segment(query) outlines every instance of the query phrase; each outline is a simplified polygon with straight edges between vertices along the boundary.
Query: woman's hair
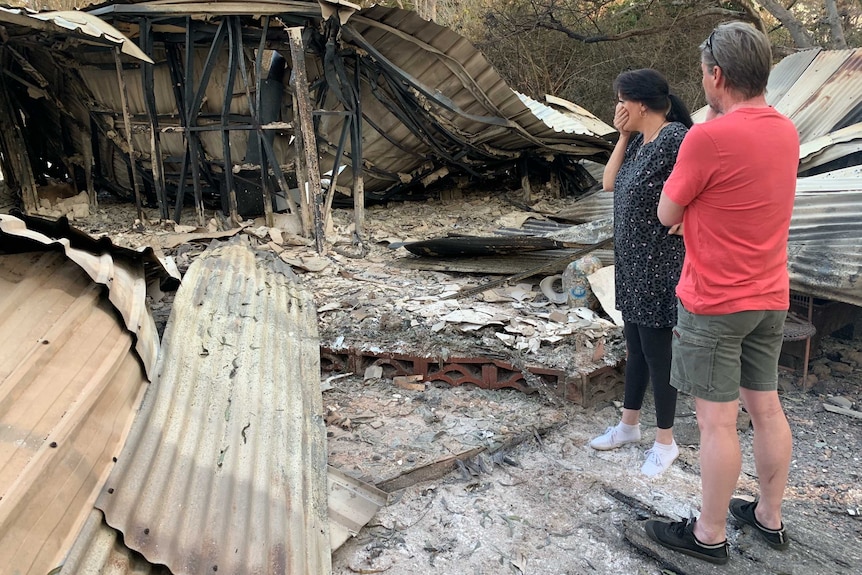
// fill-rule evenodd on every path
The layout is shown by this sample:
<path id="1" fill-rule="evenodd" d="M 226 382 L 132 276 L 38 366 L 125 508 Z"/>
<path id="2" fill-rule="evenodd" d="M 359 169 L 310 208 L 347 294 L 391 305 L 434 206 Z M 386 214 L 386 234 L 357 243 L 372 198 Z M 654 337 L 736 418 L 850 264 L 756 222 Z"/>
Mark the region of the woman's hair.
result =
<path id="1" fill-rule="evenodd" d="M 693 123 L 689 111 L 680 98 L 670 92 L 669 84 L 662 74 L 655 70 L 647 68 L 623 72 L 618 75 L 613 84 L 614 92 L 625 99 L 643 104 L 651 110 L 665 114 L 668 120 L 679 122 L 689 128 Z"/>
<path id="2" fill-rule="evenodd" d="M 701 60 L 711 71 L 717 65 L 722 71 L 728 88 L 738 91 L 747 98 L 752 98 L 765 93 L 772 64 L 771 45 L 766 35 L 751 25 L 741 22 L 729 22 L 716 27 L 707 39 L 700 45 Z"/>

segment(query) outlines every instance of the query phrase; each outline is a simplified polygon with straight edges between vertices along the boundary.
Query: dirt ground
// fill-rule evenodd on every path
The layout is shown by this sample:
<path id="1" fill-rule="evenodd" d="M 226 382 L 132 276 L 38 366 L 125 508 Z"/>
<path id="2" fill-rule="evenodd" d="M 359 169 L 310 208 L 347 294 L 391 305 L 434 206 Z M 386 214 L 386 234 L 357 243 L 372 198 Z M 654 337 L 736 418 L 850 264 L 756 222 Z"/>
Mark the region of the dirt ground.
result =
<path id="1" fill-rule="evenodd" d="M 649 402 L 644 409 L 642 442 L 613 452 L 597 452 L 586 446 L 590 438 L 619 420 L 619 404 L 606 403 L 585 409 L 547 394 L 430 383 L 422 391 L 399 388 L 390 378 L 326 373 L 321 375 L 331 464 L 356 477 L 380 486 L 401 486 L 366 527 L 333 554 L 334 575 L 363 573 L 463 575 L 517 574 L 521 575 L 710 573 L 709 566 L 690 566 L 647 554 L 624 534 L 648 517 L 681 518 L 698 513 L 700 485 L 696 423 L 691 399 L 680 396 L 676 428 L 682 454 L 669 471 L 652 480 L 639 474 L 644 452 L 653 443 L 654 423 Z M 350 210 L 334 210 L 334 247 L 320 259 L 309 246 L 285 245 L 289 257 L 316 271 L 298 268 L 302 284 L 314 293 L 319 312 L 321 342 L 361 339 L 386 347 L 470 349 L 477 353 L 515 353 L 493 336 L 494 325 L 467 332 L 449 324 L 439 330 L 439 316 L 421 316 L 417 301 L 488 281 L 484 277 L 408 270 L 391 264 L 407 252 L 386 247 L 393 242 L 441 237 L 451 233 L 487 235 L 509 222 L 517 209 L 505 201 L 505 194 L 480 194 L 449 202 L 433 201 L 371 207 L 366 214 L 367 245 L 361 250 L 351 239 Z M 797 566 L 782 566 L 778 556 L 750 532 L 729 521 L 732 563 L 748 565 L 747 573 L 862 573 L 862 482 L 860 478 L 862 420 L 824 409 L 831 402 L 862 410 L 862 330 L 856 329 L 856 339 L 824 338 L 811 363 L 817 381 L 809 390 L 801 390 L 798 372 L 782 372 L 782 399 L 794 436 L 794 453 L 784 515 L 793 548 L 803 550 Z M 133 206 L 104 202 L 97 212 L 72 224 L 94 235 L 109 234 L 119 245 L 138 246 L 174 229 L 153 222 L 135 226 Z M 739 429 L 744 461 L 737 493 L 749 497 L 756 493 L 756 474 L 752 457 L 752 431 L 743 419 Z M 818 532 L 849 547 L 838 559 L 806 560 L 817 554 L 806 534 Z M 555 363 L 575 334 L 524 352 L 530 361 Z M 183 272 L 207 244 L 190 242 L 166 250 Z M 606 324 L 592 325 L 592 339 L 620 345 L 619 329 Z M 171 293 L 150 304 L 161 328 L 170 313 Z M 566 201 L 548 198 L 534 204 L 534 209 L 551 213 Z M 481 453 L 453 466 L 449 458 L 480 449 Z M 264 249 L 269 240 L 250 238 Z M 404 474 L 419 468 L 425 476 Z M 460 302 L 465 309 L 475 304 L 475 300 Z"/>

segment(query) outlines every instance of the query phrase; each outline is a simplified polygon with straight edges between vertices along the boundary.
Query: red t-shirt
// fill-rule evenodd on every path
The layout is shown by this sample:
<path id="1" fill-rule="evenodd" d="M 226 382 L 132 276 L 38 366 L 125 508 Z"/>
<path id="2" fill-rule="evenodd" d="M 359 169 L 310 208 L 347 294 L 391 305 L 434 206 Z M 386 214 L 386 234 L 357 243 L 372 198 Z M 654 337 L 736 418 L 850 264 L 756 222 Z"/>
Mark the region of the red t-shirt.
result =
<path id="1" fill-rule="evenodd" d="M 676 293 L 686 310 L 700 315 L 717 315 L 752 310 L 786 310 L 789 306 L 789 280 L 787 268 L 787 244 L 790 220 L 794 202 L 799 151 L 799 137 L 793 122 L 770 107 L 738 109 L 726 115 L 692 127 L 680 147 L 677 162 L 662 191 L 670 200 L 685 207 L 683 218 L 686 255 Z"/>

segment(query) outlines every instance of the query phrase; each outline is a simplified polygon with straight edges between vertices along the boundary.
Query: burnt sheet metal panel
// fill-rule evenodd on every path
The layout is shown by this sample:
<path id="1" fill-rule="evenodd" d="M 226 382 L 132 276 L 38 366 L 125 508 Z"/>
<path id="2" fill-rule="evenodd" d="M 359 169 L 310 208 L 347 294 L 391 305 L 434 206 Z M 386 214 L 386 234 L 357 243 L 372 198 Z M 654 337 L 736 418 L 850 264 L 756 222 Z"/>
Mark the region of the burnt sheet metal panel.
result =
<path id="1" fill-rule="evenodd" d="M 68 554 L 58 575 L 172 575 L 167 567 L 150 563 L 139 553 L 128 548 L 119 533 L 105 523 L 103 513 L 94 508 Z M 380 489 L 349 476 L 335 468 L 328 467 L 328 500 L 330 527 L 330 543 L 333 551 L 358 532 L 386 502 L 387 494 Z"/>
<path id="2" fill-rule="evenodd" d="M 174 301 L 154 379 L 118 463 L 96 502 L 110 526 L 122 532 L 126 545 L 142 554 L 150 563 L 167 565 L 174 575 L 209 572 L 312 575 L 329 573 L 331 564 L 327 504 L 327 456 L 321 398 L 317 317 L 312 296 L 299 285 L 290 268 L 271 253 L 253 251 L 241 237 L 200 255 L 189 268 Z"/>
<path id="3" fill-rule="evenodd" d="M 596 190 L 584 195 L 579 198 L 568 207 L 558 211 L 553 217 L 559 219 L 570 222 L 579 223 L 584 223 L 598 219 L 613 218 L 613 193 L 602 190 Z"/>
<path id="4" fill-rule="evenodd" d="M 101 68 L 95 65 L 82 66 L 79 73 L 101 110 L 112 109 L 122 118 L 120 89 L 116 71 L 102 64 Z M 174 94 L 174 88 L 164 56 L 160 54 L 153 69 L 153 87 L 156 109 L 160 117 L 160 129 L 167 130 L 179 127 L 181 123 Z M 201 113 L 219 116 L 224 97 L 228 56 L 226 51 L 215 56 L 217 72 L 213 81 L 206 86 Z M 145 118 L 147 113 L 142 75 L 126 71 L 124 76 L 128 97 L 127 104 L 132 117 Z M 172 164 L 182 157 L 185 146 L 183 135 L 180 131 L 161 131 L 159 138 L 162 153 L 165 158 L 173 158 Z M 197 134 L 207 155 L 220 159 L 223 154 L 223 133 L 219 131 L 205 131 Z M 241 79 L 238 73 L 234 83 L 233 93 L 240 95 L 233 98 L 230 108 L 232 114 L 247 116 L 249 111 Z M 151 140 L 149 130 L 133 129 L 132 140 L 134 149 L 145 153 L 147 169 L 151 169 L 150 160 Z M 246 153 L 248 131 L 233 131 L 229 134 L 233 159 L 241 159 Z M 195 51 L 193 86 L 198 87 L 208 48 Z M 122 168 L 115 171 L 122 184 L 132 186 Z M 94 55 L 90 60 L 93 64 L 100 64 Z M 125 131 L 122 127 L 122 138 L 125 138 Z M 280 145 L 279 150 L 284 151 L 284 146 Z"/>
<path id="5" fill-rule="evenodd" d="M 351 537 L 356 536 L 361 528 L 387 503 L 388 494 L 384 491 L 350 476 L 331 466 L 328 470 L 328 500 L 330 527 L 330 541 L 333 552 Z"/>
<path id="6" fill-rule="evenodd" d="M 803 172 L 831 162 L 845 158 L 862 151 L 862 121 L 832 132 L 801 144 L 800 149 L 800 162 L 799 171 Z"/>
<path id="7" fill-rule="evenodd" d="M 789 243 L 789 265 L 792 289 L 804 293 L 831 300 L 862 306 L 862 168 L 856 167 L 818 176 L 798 179 L 797 192 L 791 224 Z"/>
<path id="8" fill-rule="evenodd" d="M 43 575 L 56 567 L 73 542 L 113 464 L 112 457 L 119 454 L 148 380 L 133 347 L 133 339 L 99 285 L 61 250 L 44 249 L 0 256 L 0 376 L 0 554 L 3 573 Z M 7 236 L 0 239 L 0 249 L 10 244 Z M 127 280 L 115 277 L 113 289 Z"/>
<path id="9" fill-rule="evenodd" d="M 86 43 L 96 43 L 107 46 L 118 46 L 122 52 L 132 57 L 145 62 L 153 61 L 122 33 L 96 16 L 78 11 L 61 11 L 37 13 L 32 13 L 19 9 L 13 9 L 0 6 L 0 22 L 38 31 L 48 32 L 55 35 L 74 37 Z"/>
<path id="10" fill-rule="evenodd" d="M 469 41 L 452 30 L 422 19 L 412 11 L 376 6 L 364 10 L 350 18 L 344 29 L 346 41 L 362 48 L 370 46 L 386 61 L 379 60 L 378 65 L 392 65 L 399 70 L 404 81 L 420 92 L 437 98 L 436 110 L 432 110 L 438 120 L 469 145 L 482 147 L 491 154 L 541 148 L 579 155 L 588 156 L 609 151 L 613 144 L 588 130 L 576 134 L 555 130 L 538 117 L 504 81 L 485 58 Z M 374 95 L 363 93 L 363 111 L 368 100 L 374 100 Z"/>
<path id="11" fill-rule="evenodd" d="M 108 299 L 120 313 L 128 330 L 134 335 L 134 347 L 142 362 L 148 378 L 152 376 L 159 349 L 158 332 L 146 302 L 147 282 L 145 270 L 165 278 L 170 273 L 162 267 L 152 249 L 137 252 L 112 245 L 110 241 L 96 241 L 81 232 L 62 225 L 48 223 L 45 228 L 56 225 L 58 234 L 51 236 L 31 228 L 40 220 L 29 217 L 27 222 L 13 216 L 0 214 L 0 240 L 8 252 L 14 243 L 16 252 L 29 245 L 31 249 L 61 249 L 69 259 L 79 266 L 93 281 L 108 288 Z M 161 268 L 161 272 L 153 272 L 153 262 Z M 72 247 L 80 244 L 87 249 Z M 62 233 L 66 237 L 55 237 Z"/>
<path id="12" fill-rule="evenodd" d="M 596 143 L 607 144 L 598 136 L 606 136 L 617 133 L 615 129 L 606 124 L 593 114 L 571 102 L 551 96 L 546 96 L 549 104 L 539 102 L 524 94 L 516 92 L 517 96 L 530 110 L 534 115 L 557 132 L 586 136 L 585 141 L 589 138 L 596 138 Z M 563 108 L 559 110 L 547 105 L 552 103 Z"/>

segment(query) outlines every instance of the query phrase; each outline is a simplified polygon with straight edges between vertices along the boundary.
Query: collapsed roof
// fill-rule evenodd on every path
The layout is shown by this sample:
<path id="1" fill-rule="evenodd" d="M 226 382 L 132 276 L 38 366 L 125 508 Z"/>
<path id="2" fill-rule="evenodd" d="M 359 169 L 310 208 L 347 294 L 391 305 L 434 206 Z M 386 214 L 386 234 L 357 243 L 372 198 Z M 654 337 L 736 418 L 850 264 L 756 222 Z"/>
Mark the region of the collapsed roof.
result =
<path id="1" fill-rule="evenodd" d="M 571 191 L 584 191 L 593 181 L 576 163 L 581 158 L 605 160 L 613 144 L 606 137 L 615 131 L 582 108 L 556 99 L 557 110 L 512 91 L 473 45 L 456 33 L 402 9 L 377 7 L 362 10 L 348 2 L 267 1 L 254 3 L 232 2 L 211 3 L 163 1 L 90 7 L 85 29 L 95 37 L 115 37 L 103 20 L 137 43 L 152 66 L 124 56 L 120 65 L 112 51 L 81 45 L 80 36 L 65 39 L 67 49 L 57 51 L 56 32 L 27 27 L 20 17 L 8 22 L 9 46 L 17 55 L 3 64 L 11 72 L 6 104 L 22 111 L 27 129 L 23 133 L 35 177 L 67 170 L 84 188 L 101 187 L 130 198 L 137 182 L 167 220 L 185 196 L 217 198 L 228 212 L 227 190 L 234 191 L 240 215 L 263 213 L 268 190 L 273 192 L 275 209 L 291 209 L 298 186 L 296 156 L 303 157 L 298 147 L 297 68 L 291 55 L 290 28 L 301 28 L 320 170 L 332 174 L 323 186 L 352 194 L 353 165 L 361 165 L 363 193 L 371 200 L 405 195 L 448 175 L 480 179 L 537 165 L 554 172 Z M 27 182 L 16 165 L 3 165 L 3 171 L 22 184 Z"/>

